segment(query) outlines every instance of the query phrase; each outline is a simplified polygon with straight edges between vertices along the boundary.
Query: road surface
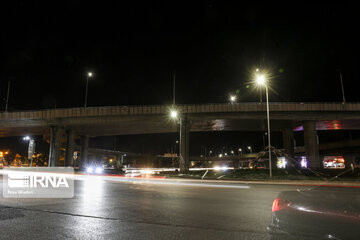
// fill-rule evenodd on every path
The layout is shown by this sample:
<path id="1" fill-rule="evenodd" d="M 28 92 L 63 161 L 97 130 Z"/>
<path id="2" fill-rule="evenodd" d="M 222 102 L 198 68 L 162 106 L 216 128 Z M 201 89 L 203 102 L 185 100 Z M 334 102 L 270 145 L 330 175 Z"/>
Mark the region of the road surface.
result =
<path id="1" fill-rule="evenodd" d="M 70 199 L 16 199 L 0 198 L 0 239 L 165 239 L 270 239 L 270 236 L 265 229 L 270 222 L 272 202 L 279 192 L 289 190 L 306 189 L 302 186 L 249 184 L 220 181 L 213 181 L 153 179 L 127 179 L 123 178 L 119 180 L 107 177 L 85 177 L 75 181 L 75 197 Z"/>

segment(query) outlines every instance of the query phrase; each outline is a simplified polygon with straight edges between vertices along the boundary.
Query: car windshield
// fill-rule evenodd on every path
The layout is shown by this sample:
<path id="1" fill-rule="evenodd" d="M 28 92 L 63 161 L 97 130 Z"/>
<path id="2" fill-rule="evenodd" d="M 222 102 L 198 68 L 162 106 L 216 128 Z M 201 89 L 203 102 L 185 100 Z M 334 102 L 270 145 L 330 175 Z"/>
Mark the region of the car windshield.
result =
<path id="1" fill-rule="evenodd" d="M 292 5 L 273 2 L 191 1 L 108 1 L 83 2 L 75 1 L 45 2 L 15 0 L 2 5 L 0 84 L 0 239 L 301 239 L 358 239 L 360 234 L 360 105 L 358 90 L 360 45 L 357 35 L 359 12 L 357 5 L 344 2 L 316 4 L 299 3 Z"/>

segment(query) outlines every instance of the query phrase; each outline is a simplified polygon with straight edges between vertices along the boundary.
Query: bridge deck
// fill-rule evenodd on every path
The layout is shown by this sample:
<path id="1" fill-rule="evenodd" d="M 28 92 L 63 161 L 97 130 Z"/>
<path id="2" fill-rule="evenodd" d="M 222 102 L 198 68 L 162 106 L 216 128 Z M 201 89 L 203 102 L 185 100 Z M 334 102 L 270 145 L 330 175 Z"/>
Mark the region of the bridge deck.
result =
<path id="1" fill-rule="evenodd" d="M 167 117 L 171 106 L 161 105 L 152 106 L 123 106 L 76 108 L 27 111 L 0 112 L 0 136 L 14 136 L 28 134 L 43 134 L 49 132 L 49 127 L 54 125 L 72 129 L 79 134 L 94 136 L 158 133 L 178 132 L 178 125 Z M 310 120 L 317 121 L 317 130 L 332 129 L 360 129 L 360 103 L 279 103 L 271 102 L 270 107 L 270 114 L 272 130 L 280 130 L 285 127 L 291 127 L 300 131 L 301 121 Z M 245 130 L 252 131 L 258 130 L 263 131 L 266 127 L 264 121 L 266 117 L 266 104 L 252 103 L 240 103 L 236 104 L 215 104 L 181 105 L 176 106 L 181 116 L 187 116 L 192 122 L 191 131 L 241 131 Z"/>

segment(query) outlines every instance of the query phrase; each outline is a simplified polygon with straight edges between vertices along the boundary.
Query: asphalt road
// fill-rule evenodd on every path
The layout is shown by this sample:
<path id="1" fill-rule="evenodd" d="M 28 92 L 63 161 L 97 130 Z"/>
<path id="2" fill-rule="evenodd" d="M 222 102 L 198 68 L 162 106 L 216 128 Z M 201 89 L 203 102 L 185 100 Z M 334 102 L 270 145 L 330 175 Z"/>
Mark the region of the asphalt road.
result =
<path id="1" fill-rule="evenodd" d="M 84 177 L 84 180 L 75 180 L 75 197 L 70 199 L 16 199 L 0 198 L 0 239 L 228 239 L 271 239 L 265 228 L 270 222 L 272 202 L 279 192 L 289 190 L 302 189 L 307 187 L 280 185 L 271 185 L 232 183 L 222 181 L 210 182 L 182 180 L 150 180 L 128 179 L 115 180 L 105 177 L 90 178 Z"/>

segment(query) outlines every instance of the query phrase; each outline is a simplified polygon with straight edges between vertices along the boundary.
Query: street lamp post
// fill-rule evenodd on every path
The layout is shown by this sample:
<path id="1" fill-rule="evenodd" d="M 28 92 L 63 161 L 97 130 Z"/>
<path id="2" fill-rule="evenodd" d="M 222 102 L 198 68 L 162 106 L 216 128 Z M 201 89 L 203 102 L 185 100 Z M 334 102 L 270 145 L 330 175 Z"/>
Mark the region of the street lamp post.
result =
<path id="1" fill-rule="evenodd" d="M 342 91 L 342 97 L 343 101 L 342 104 L 345 104 L 345 97 L 343 84 L 342 71 L 340 70 L 336 70 L 338 71 L 340 76 L 340 80 Z"/>
<path id="2" fill-rule="evenodd" d="M 86 87 L 85 100 L 84 107 L 86 108 L 87 107 L 87 103 L 88 89 L 88 82 L 90 77 L 92 77 L 92 72 L 88 72 L 87 77 Z"/>
<path id="3" fill-rule="evenodd" d="M 30 159 L 30 167 L 32 167 L 33 159 L 33 155 L 35 151 L 35 140 L 31 138 L 28 136 L 27 136 L 22 139 L 25 141 L 29 141 L 28 150 L 28 159 Z"/>
<path id="4" fill-rule="evenodd" d="M 268 87 L 265 82 L 266 82 L 265 76 L 263 75 L 257 75 L 256 77 L 256 81 L 258 85 L 263 85 L 265 88 L 266 93 L 267 111 L 267 118 L 268 142 L 269 163 L 269 170 L 270 178 L 272 178 L 272 169 L 271 152 L 271 145 L 270 138 L 271 140 L 270 133 L 270 125 L 269 108 L 269 102 L 268 91 Z"/>
<path id="5" fill-rule="evenodd" d="M 178 112 L 174 106 L 173 104 L 171 111 L 170 109 L 170 118 L 174 120 L 179 121 L 178 124 L 179 122 L 179 132 L 180 142 L 182 138 L 181 133 L 181 117 Z M 181 144 L 177 139 L 176 144 L 179 144 L 179 149 L 178 147 L 179 153 L 179 168 L 180 170 L 180 163 L 181 159 L 180 159 L 182 156 L 181 157 L 181 152 L 180 147 Z"/>
<path id="6" fill-rule="evenodd" d="M 177 139 L 176 141 L 175 144 L 176 142 L 175 147 L 175 152 L 179 157 L 180 153 L 178 152 L 179 150 L 180 149 L 176 146 L 180 143 L 179 142 Z"/>
<path id="7" fill-rule="evenodd" d="M 5 112 L 9 111 L 8 110 L 8 103 L 9 99 L 10 85 L 10 83 L 12 82 L 8 81 L 7 95 L 6 99 Z"/>

